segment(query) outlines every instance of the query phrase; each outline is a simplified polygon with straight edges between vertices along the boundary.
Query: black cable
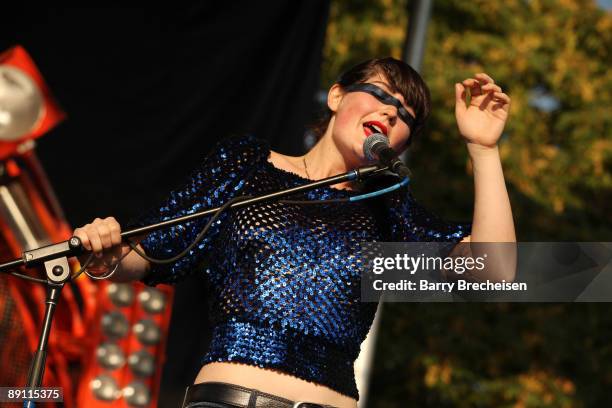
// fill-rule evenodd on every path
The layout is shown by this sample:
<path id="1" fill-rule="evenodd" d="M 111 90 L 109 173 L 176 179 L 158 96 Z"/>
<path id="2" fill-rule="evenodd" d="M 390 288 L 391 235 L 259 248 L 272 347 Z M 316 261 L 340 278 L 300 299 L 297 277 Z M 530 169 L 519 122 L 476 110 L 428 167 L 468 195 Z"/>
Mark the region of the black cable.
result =
<path id="1" fill-rule="evenodd" d="M 180 253 L 170 258 L 164 259 L 157 259 L 149 256 L 138 248 L 136 244 L 128 239 L 125 240 L 135 252 L 144 259 L 152 263 L 159 264 L 165 264 L 172 263 L 183 257 L 195 247 L 203 238 L 210 228 L 212 224 L 232 203 L 252 198 L 252 196 L 241 196 L 230 199 L 219 208 L 211 218 L 206 225 L 190 245 Z M 312 204 L 335 203 L 342 203 L 353 202 L 348 198 L 342 198 L 338 199 L 318 200 L 278 200 L 278 202 L 288 204 Z M 118 262 L 121 262 L 122 257 Z"/>
<path id="2" fill-rule="evenodd" d="M 332 203 L 344 203 L 349 202 L 349 200 L 345 198 L 341 198 L 343 199 L 339 199 L 317 200 L 280 200 L 277 202 L 288 204 L 311 204 Z"/>
<path id="3" fill-rule="evenodd" d="M 149 262 L 157 264 L 165 264 L 172 263 L 183 257 L 195 247 L 203 238 L 210 228 L 213 222 L 218 219 L 223 212 L 232 204 L 239 201 L 243 201 L 252 198 L 252 196 L 245 196 L 235 197 L 229 200 L 221 206 L 209 220 L 206 225 L 198 234 L 194 240 L 185 250 L 173 257 L 165 259 L 158 259 L 150 257 L 144 253 L 144 252 L 137 248 L 137 244 L 128 239 L 125 240 L 136 253 Z"/>
<path id="4" fill-rule="evenodd" d="M 77 272 L 71 276 L 70 280 L 74 280 L 80 276 L 86 269 L 87 267 L 91 262 L 95 254 L 92 252 L 89 256 L 87 260 L 85 262 Z"/>
<path id="5" fill-rule="evenodd" d="M 213 222 L 217 220 L 225 210 L 229 208 L 231 204 L 252 198 L 252 196 L 246 195 L 232 198 L 222 205 L 209 220 L 203 229 L 199 232 L 194 241 L 178 254 L 170 258 L 164 259 L 157 259 L 149 256 L 138 248 L 136 243 L 132 242 L 128 237 L 126 241 L 131 248 L 133 250 L 144 259 L 155 264 L 167 264 L 175 262 L 191 251 L 203 238 L 210 228 Z M 278 202 L 286 204 L 313 204 L 336 203 L 344 203 L 351 202 L 350 198 L 342 198 L 338 199 L 318 200 L 278 200 Z M 85 271 L 93 259 L 94 255 L 93 251 L 79 270 L 70 277 L 70 280 L 75 280 Z M 46 280 L 36 278 L 16 272 L 9 272 L 13 275 L 37 283 L 47 284 Z M 117 262 L 118 264 L 130 253 L 128 252 L 121 257 Z"/>
<path id="6" fill-rule="evenodd" d="M 37 283 L 45 284 L 48 282 L 47 281 L 42 279 L 36 278 L 26 275 L 16 272 L 8 272 L 12 275 Z"/>
<path id="7" fill-rule="evenodd" d="M 127 238 L 126 241 L 128 244 L 137 254 L 151 263 L 162 264 L 172 263 L 186 255 L 190 251 L 201 241 L 210 228 L 213 222 L 219 218 L 223 211 L 225 211 L 232 203 L 252 198 L 252 196 L 240 196 L 229 200 L 219 208 L 207 223 L 194 240 L 186 249 L 172 258 L 164 259 L 158 259 L 150 257 L 138 249 L 136 244 Z M 87 267 L 91 262 L 95 254 L 92 252 L 85 262 L 77 272 L 71 276 L 71 280 L 74 280 L 80 276 L 87 268 Z M 126 252 L 116 263 L 120 263 L 130 252 Z M 43 283 L 47 282 L 43 280 L 37 280 Z"/>

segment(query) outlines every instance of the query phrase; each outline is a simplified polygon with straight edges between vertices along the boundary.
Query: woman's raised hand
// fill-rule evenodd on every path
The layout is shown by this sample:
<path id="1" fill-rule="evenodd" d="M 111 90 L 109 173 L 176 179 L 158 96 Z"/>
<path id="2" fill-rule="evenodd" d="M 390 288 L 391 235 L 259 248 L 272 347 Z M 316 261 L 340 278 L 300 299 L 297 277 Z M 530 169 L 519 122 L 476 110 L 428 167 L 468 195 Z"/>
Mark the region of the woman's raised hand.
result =
<path id="1" fill-rule="evenodd" d="M 88 266 L 88 269 L 98 269 L 113 267 L 128 253 L 131 251 L 131 247 L 126 243 L 122 242 L 121 233 L 121 227 L 114 217 L 108 217 L 103 219 L 97 218 L 90 223 L 75 229 L 73 235 L 79 237 L 84 248 L 89 251 L 93 251 L 95 255 Z M 91 254 L 85 253 L 78 257 L 82 266 Z"/>
<path id="2" fill-rule="evenodd" d="M 507 94 L 503 93 L 501 89 L 490 76 L 485 73 L 477 73 L 474 78 L 468 78 L 461 82 L 455 84 L 456 99 L 455 114 L 459 130 L 466 142 L 481 145 L 487 147 L 495 147 L 502 133 L 509 114 L 510 98 Z M 469 106 L 467 102 L 467 92 L 468 88 L 471 96 Z"/>

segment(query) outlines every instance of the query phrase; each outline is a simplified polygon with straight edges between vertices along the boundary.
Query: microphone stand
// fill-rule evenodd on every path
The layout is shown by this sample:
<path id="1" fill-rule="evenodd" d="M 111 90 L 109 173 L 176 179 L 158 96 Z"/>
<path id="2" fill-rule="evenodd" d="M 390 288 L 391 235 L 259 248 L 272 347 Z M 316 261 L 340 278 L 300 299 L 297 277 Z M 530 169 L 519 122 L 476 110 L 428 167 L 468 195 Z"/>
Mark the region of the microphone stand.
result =
<path id="1" fill-rule="evenodd" d="M 22 257 L 5 263 L 0 264 L 0 272 L 6 272 L 20 266 L 31 267 L 43 263 L 46 272 L 47 290 L 45 304 L 45 312 L 37 349 L 32 359 L 28 376 L 27 387 L 32 388 L 40 387 L 44 373 L 50 329 L 55 309 L 65 282 L 69 280 L 70 272 L 68 258 L 81 254 L 85 251 L 78 237 L 72 237 L 68 240 L 24 252 Z M 292 194 L 346 181 L 360 180 L 388 170 L 389 166 L 369 165 L 348 172 L 279 191 L 258 196 L 232 203 L 228 208 L 238 208 Z M 217 212 L 220 207 L 216 207 L 176 218 L 122 232 L 120 237 L 127 238 L 148 233 L 174 225 L 190 221 Z M 24 402 L 24 408 L 35 408 L 34 401 L 28 400 Z"/>

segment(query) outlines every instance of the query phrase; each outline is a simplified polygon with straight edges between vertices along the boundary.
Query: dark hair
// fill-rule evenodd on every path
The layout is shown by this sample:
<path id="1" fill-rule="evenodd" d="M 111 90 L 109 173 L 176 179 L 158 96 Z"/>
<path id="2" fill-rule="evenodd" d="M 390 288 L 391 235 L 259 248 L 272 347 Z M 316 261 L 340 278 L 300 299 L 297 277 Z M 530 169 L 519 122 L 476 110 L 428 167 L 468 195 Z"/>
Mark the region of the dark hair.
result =
<path id="1" fill-rule="evenodd" d="M 402 95 L 406 104 L 414 109 L 416 117 L 414 125 L 407 143 L 409 146 L 415 136 L 421 132 L 431 111 L 431 101 L 429 89 L 419 74 L 411 66 L 404 62 L 390 57 L 367 60 L 351 68 L 340 75 L 336 81 L 342 88 L 358 83 L 363 83 L 371 77 L 378 74 L 383 76 L 388 82 L 392 91 Z M 322 137 L 326 130 L 332 115 L 331 109 L 326 108 L 322 116 L 311 128 L 318 140 Z"/>

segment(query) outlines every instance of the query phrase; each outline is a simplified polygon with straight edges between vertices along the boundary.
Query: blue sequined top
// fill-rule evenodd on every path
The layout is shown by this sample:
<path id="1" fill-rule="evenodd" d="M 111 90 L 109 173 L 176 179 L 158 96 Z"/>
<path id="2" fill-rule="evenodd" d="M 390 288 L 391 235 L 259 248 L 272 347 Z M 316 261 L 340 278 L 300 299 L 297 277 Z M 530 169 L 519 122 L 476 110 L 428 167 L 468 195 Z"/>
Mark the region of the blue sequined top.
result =
<path id="1" fill-rule="evenodd" d="M 213 225 L 207 236 L 185 257 L 173 264 L 155 265 L 143 280 L 148 285 L 176 282 L 193 273 L 204 274 L 207 278 L 213 332 L 210 347 L 202 362 L 230 361 L 273 369 L 328 387 L 358 400 L 353 366 L 374 317 L 377 303 L 360 302 L 360 281 L 358 248 L 359 242 L 388 241 L 457 241 L 470 234 L 470 224 L 443 221 L 417 203 L 408 189 L 404 187 L 375 200 L 364 200 L 353 203 L 304 205 L 267 202 L 225 212 Z M 127 227 L 135 227 L 218 206 L 230 198 L 239 195 L 254 195 L 303 184 L 307 180 L 295 174 L 278 168 L 268 161 L 270 148 L 267 142 L 248 135 L 226 139 L 219 143 L 181 187 L 172 191 L 163 203 L 129 223 Z M 146 253 L 156 258 L 166 258 L 176 255 L 190 243 L 209 219 L 205 218 L 152 233 L 140 242 Z M 295 195 L 291 199 L 325 199 L 345 197 L 359 193 L 355 191 L 322 187 Z"/>

